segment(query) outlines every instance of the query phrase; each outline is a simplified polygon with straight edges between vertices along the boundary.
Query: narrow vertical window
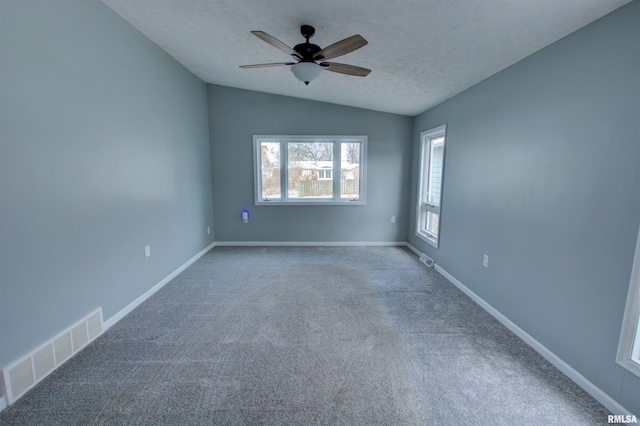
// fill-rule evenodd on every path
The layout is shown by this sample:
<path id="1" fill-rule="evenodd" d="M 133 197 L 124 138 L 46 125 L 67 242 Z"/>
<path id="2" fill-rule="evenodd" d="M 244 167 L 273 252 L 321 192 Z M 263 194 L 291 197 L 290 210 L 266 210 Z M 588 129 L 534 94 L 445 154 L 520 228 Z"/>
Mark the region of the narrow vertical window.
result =
<path id="1" fill-rule="evenodd" d="M 618 349 L 617 362 L 623 367 L 637 375 L 640 376 L 640 230 L 639 230 L 635 255 L 630 284 L 627 299 L 627 303 L 623 320 L 623 326 Z"/>
<path id="2" fill-rule="evenodd" d="M 442 190 L 444 171 L 444 161 L 446 125 L 422 133 L 420 151 L 420 169 L 416 235 L 438 248 L 439 240 L 442 196 Z"/>

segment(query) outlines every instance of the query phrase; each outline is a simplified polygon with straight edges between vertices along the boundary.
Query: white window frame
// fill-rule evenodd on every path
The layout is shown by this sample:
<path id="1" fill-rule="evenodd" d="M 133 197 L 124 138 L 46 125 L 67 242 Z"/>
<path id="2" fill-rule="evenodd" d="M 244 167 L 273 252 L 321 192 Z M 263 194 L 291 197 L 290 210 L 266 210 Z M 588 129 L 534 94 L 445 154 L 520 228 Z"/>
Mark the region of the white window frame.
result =
<path id="1" fill-rule="evenodd" d="M 419 178 L 416 217 L 416 235 L 423 240 L 437 248 L 439 247 L 439 239 L 441 220 L 442 192 L 444 180 L 444 167 L 446 147 L 446 124 L 433 129 L 422 132 L 420 136 L 420 159 Z M 427 202 L 427 188 L 424 187 L 426 181 L 425 174 L 429 173 L 429 169 L 431 146 L 431 140 L 439 137 L 444 137 L 443 148 L 443 174 L 441 182 L 439 200 L 437 205 Z M 430 211 L 438 214 L 438 236 L 421 227 L 424 222 L 423 217 Z"/>
<path id="2" fill-rule="evenodd" d="M 254 164 L 254 185 L 255 205 L 267 206 L 288 205 L 328 205 L 359 206 L 366 205 L 367 155 L 367 147 L 368 137 L 364 135 L 253 135 Z M 288 198 L 288 170 L 287 163 L 289 143 L 333 143 L 333 198 Z M 261 148 L 261 142 L 280 142 L 280 177 L 281 199 L 263 199 L 262 195 Z M 340 190 L 341 162 L 341 154 L 340 143 L 356 142 L 360 144 L 359 173 L 359 197 L 353 199 L 341 197 Z"/>
<path id="3" fill-rule="evenodd" d="M 617 363 L 638 376 L 640 376 L 640 230 L 639 228 L 638 236 L 627 301 L 617 356 Z"/>

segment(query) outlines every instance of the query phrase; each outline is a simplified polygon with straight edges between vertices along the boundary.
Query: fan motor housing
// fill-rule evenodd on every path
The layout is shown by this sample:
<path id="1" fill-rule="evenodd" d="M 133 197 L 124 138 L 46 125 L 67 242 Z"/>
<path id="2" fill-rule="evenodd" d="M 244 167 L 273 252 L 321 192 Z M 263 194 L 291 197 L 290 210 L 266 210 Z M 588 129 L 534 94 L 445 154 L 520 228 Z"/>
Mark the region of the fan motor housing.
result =
<path id="1" fill-rule="evenodd" d="M 302 61 L 309 62 L 314 62 L 314 55 L 322 49 L 319 46 L 308 42 L 304 42 L 306 43 L 301 43 L 295 46 L 294 49 L 302 58 Z M 315 59 L 320 59 L 319 57 Z"/>

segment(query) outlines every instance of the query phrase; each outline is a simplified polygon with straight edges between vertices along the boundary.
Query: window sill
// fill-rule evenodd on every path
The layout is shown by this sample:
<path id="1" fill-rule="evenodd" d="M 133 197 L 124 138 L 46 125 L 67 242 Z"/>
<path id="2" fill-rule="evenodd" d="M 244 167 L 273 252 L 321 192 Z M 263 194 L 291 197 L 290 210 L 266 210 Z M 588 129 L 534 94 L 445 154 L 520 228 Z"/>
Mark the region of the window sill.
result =
<path id="1" fill-rule="evenodd" d="M 640 377 L 640 363 L 637 362 L 631 359 L 624 359 L 622 360 L 617 360 L 617 363 L 624 368 L 639 377 Z"/>
<path id="2" fill-rule="evenodd" d="M 426 242 L 433 246 L 437 249 L 439 245 L 438 244 L 438 239 L 433 237 L 429 234 L 421 232 L 416 232 L 416 236 Z"/>

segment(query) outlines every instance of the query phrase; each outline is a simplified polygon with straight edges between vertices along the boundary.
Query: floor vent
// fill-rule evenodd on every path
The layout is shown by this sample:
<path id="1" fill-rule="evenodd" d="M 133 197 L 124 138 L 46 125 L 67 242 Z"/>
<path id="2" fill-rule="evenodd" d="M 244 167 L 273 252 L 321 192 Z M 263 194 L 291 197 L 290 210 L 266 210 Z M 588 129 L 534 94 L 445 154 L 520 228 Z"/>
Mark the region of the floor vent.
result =
<path id="1" fill-rule="evenodd" d="M 23 395 L 36 384 L 43 379 L 102 333 L 103 329 L 102 310 L 99 308 L 41 346 L 6 368 L 2 370 L 2 376 L 5 389 L 7 404 L 10 405 Z"/>
<path id="2" fill-rule="evenodd" d="M 421 253 L 419 258 L 421 262 L 422 262 L 429 267 L 433 267 L 434 265 L 434 260 L 428 257 L 426 254 L 422 253 Z"/>

